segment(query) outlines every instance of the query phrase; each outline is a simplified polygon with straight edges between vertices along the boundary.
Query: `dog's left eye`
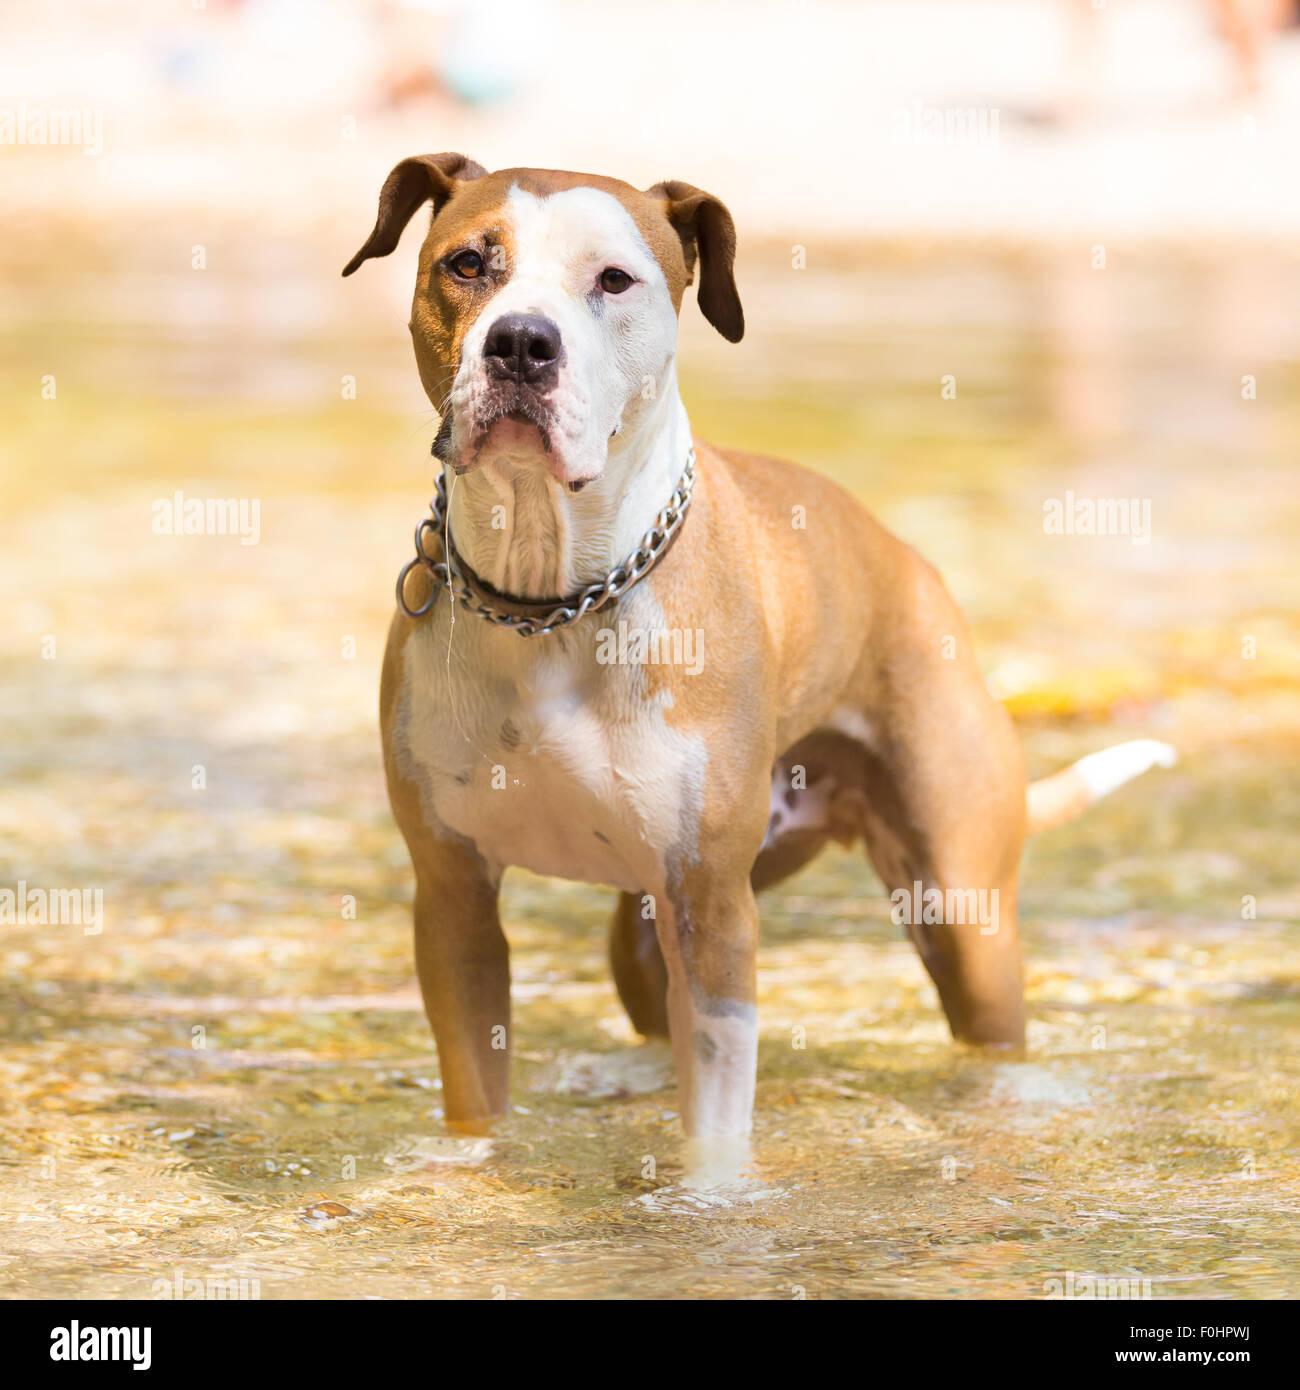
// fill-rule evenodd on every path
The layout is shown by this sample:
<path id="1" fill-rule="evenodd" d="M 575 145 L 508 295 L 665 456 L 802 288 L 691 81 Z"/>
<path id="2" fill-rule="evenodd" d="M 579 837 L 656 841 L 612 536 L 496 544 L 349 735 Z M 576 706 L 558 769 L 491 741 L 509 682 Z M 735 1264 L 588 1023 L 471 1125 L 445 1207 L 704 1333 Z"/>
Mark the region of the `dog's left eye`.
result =
<path id="1" fill-rule="evenodd" d="M 465 279 L 473 279 L 480 278 L 485 272 L 484 260 L 478 252 L 470 250 L 466 250 L 453 257 L 448 264 L 455 274 Z"/>
<path id="2" fill-rule="evenodd" d="M 620 269 L 611 267 L 604 270 L 599 279 L 600 286 L 607 294 L 619 294 L 626 290 L 633 282 L 632 276 Z"/>

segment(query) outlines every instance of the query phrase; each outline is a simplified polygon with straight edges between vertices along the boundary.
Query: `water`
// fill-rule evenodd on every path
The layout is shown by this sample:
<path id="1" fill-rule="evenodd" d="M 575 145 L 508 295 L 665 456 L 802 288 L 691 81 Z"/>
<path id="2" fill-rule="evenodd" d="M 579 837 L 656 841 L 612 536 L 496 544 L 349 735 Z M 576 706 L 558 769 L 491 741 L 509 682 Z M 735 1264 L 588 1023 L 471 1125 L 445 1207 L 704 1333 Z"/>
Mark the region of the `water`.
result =
<path id="1" fill-rule="evenodd" d="M 503 898 L 516 987 L 513 1113 L 490 1144 L 442 1136 L 437 1065 L 414 985 L 408 925 L 409 867 L 384 799 L 375 723 L 378 662 L 396 573 L 427 490 L 431 430 L 392 303 L 337 290 L 311 258 L 291 267 L 246 249 L 237 294 L 212 295 L 76 245 L 56 283 L 10 264 L 14 308 L 0 338 L 7 532 L 0 562 L 14 607 L 0 639 L 5 729 L 0 886 L 101 887 L 105 925 L 0 927 L 7 1005 L 0 1018 L 0 1275 L 6 1295 L 152 1296 L 157 1281 L 249 1279 L 261 1297 L 640 1297 L 1041 1296 L 1067 1272 L 1150 1279 L 1154 1297 L 1283 1295 L 1296 1281 L 1300 890 L 1294 866 L 1300 759 L 1296 442 L 1300 416 L 1300 343 L 1278 310 L 1295 288 L 1296 265 L 1261 252 L 1151 259 L 1096 276 L 1060 256 L 877 248 L 796 275 L 779 248 L 754 251 L 746 285 L 751 338 L 733 350 L 687 319 L 683 389 L 701 435 L 796 456 L 839 477 L 940 566 L 973 622 L 987 671 L 1018 717 L 1035 772 L 1124 737 L 1168 737 L 1185 757 L 1030 847 L 1022 880 L 1030 1041 L 1025 1057 L 983 1056 L 950 1043 L 932 988 L 861 857 L 836 851 L 764 898 L 754 1189 L 726 1207 L 683 1195 L 674 1092 L 663 1053 L 635 1045 L 604 961 L 608 892 L 514 875 Z M 176 491 L 261 499 L 261 542 L 154 536 L 151 505 Z M 1066 493 L 1148 499 L 1152 540 L 1047 536 L 1042 503 Z M 268 292 L 315 307 L 309 324 L 268 334 L 256 308 Z M 56 402 L 38 397 L 44 362 L 59 377 Z M 358 400 L 340 398 L 342 373 L 358 377 Z"/>

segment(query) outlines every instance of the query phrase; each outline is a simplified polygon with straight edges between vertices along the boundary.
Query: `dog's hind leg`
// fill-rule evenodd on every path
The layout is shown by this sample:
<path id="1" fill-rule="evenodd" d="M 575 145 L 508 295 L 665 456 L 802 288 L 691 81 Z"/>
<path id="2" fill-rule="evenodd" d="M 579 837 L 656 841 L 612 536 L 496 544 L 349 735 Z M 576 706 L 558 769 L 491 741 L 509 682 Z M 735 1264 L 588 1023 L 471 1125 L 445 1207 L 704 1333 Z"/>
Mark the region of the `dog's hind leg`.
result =
<path id="1" fill-rule="evenodd" d="M 614 978 L 619 995 L 633 1025 L 642 1036 L 667 1038 L 669 1034 L 667 997 L 668 981 L 667 970 L 658 941 L 653 915 L 647 916 L 643 910 L 644 898 L 635 894 L 621 893 L 611 924 L 609 949 Z"/>
<path id="2" fill-rule="evenodd" d="M 954 1037 L 967 1043 L 1023 1045 L 1025 1024 L 1021 962 L 1017 922 L 1017 876 L 1023 829 L 1024 780 L 1015 736 L 998 738 L 989 726 L 1005 715 L 996 707 L 987 720 L 950 711 L 951 721 L 925 719 L 925 753 L 902 741 L 864 757 L 868 805 L 865 833 L 870 858 L 891 894 L 894 920 L 905 925 L 936 987 Z"/>
<path id="3" fill-rule="evenodd" d="M 932 571 L 919 570 L 887 661 L 864 666 L 860 751 L 857 769 L 864 801 L 863 829 L 873 863 L 891 893 L 895 921 L 905 924 L 937 989 L 954 1037 L 965 1042 L 1016 1046 L 1024 1042 L 1025 1016 L 1017 915 L 1017 876 L 1026 820 L 1024 759 L 1016 733 L 1002 705 L 990 694 L 977 666 L 963 621 Z"/>
<path id="4" fill-rule="evenodd" d="M 991 788 L 981 772 L 969 767 L 970 782 L 957 781 L 943 791 L 913 764 L 904 770 L 867 753 L 864 758 L 869 804 L 864 829 L 869 856 L 891 896 L 891 916 L 908 931 L 935 985 L 954 1037 L 969 1043 L 1022 1045 L 1025 1023 L 1016 906 L 1019 836 L 1015 815 L 1017 798 L 1023 798 L 1023 782 L 1009 777 L 1004 813 L 1000 816 L 985 804 Z"/>

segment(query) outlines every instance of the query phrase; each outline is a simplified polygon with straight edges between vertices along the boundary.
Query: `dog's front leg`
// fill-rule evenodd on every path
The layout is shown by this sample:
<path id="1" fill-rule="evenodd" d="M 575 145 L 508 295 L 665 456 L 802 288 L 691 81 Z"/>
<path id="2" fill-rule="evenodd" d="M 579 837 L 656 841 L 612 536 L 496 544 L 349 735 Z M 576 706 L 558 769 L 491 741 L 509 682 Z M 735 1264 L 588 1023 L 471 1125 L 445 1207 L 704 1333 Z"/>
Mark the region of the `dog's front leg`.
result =
<path id="1" fill-rule="evenodd" d="M 418 867 L 414 913 L 416 965 L 424 1005 L 438 1048 L 447 1126 L 468 1133 L 486 1133 L 492 1120 L 506 1114 L 508 1099 L 510 1024 L 510 984 L 507 942 L 499 922 L 497 903 L 498 884 L 492 880 L 478 855 L 468 848 L 445 846 Z"/>
<path id="2" fill-rule="evenodd" d="M 754 1097 L 757 1056 L 756 976 L 758 910 L 747 875 L 721 879 L 697 870 L 669 895 L 669 901 L 656 915 L 656 928 L 668 975 L 668 1015 L 679 1093 L 679 1108 L 688 1142 L 687 1171 L 694 1178 L 733 1177 L 747 1155 Z"/>

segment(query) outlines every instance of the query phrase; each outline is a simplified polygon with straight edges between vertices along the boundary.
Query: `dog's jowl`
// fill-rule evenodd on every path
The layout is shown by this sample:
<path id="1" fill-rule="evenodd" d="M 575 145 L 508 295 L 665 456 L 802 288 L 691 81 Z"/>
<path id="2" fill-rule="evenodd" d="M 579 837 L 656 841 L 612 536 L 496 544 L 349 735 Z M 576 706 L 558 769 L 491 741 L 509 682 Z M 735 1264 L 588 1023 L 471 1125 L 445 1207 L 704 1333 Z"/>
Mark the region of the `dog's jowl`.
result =
<path id="1" fill-rule="evenodd" d="M 695 441 L 676 379 L 677 310 L 693 280 L 704 317 L 732 343 L 743 336 L 732 216 L 717 198 L 681 181 L 639 190 L 610 178 L 521 168 L 489 173 L 459 154 L 404 159 L 383 184 L 375 229 L 344 272 L 393 251 L 408 220 L 427 202 L 433 215 L 421 249 L 410 324 L 422 385 L 443 419 L 434 447 L 443 472 L 433 519 L 421 529 L 421 556 L 404 570 L 384 664 L 381 713 L 389 796 L 415 866 L 415 947 L 420 986 L 439 1050 L 448 1124 L 479 1132 L 507 1110 L 510 1029 L 508 949 L 496 906 L 503 871 L 511 865 L 620 889 L 609 946 L 617 989 L 638 1031 L 672 1037 L 684 1131 L 698 1144 L 736 1150 L 750 1129 L 756 1059 L 757 890 L 790 875 L 830 840 L 862 843 L 900 912 L 934 982 L 955 1037 L 977 1044 L 1019 1046 L 1025 1027 L 1016 909 L 1017 872 L 1025 830 L 1062 820 L 1173 751 L 1146 740 L 1105 751 L 1027 789 L 1020 745 L 1006 713 L 985 687 L 963 621 L 936 572 L 832 483 L 795 465 Z"/>

